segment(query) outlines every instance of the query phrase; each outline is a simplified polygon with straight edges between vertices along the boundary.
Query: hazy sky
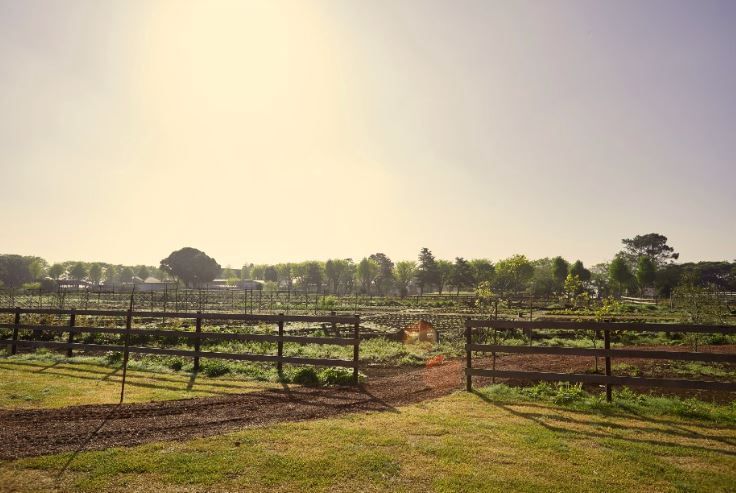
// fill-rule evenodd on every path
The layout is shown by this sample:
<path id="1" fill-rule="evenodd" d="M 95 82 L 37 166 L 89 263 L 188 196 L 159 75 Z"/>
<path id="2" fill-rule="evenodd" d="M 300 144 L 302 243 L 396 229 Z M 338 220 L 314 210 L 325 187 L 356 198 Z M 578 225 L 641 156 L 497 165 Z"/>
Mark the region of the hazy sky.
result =
<path id="1" fill-rule="evenodd" d="M 380 250 L 396 259 L 413 258 L 424 245 L 440 257 L 563 256 L 592 263 L 613 257 L 624 237 L 651 232 L 663 232 L 685 260 L 736 258 L 736 6 L 734 1 L 361 1 L 76 1 L 0 0 L 0 253 L 36 254 L 53 261 L 75 259 L 154 264 L 183 245 L 198 247 L 225 264 L 364 256 Z"/>

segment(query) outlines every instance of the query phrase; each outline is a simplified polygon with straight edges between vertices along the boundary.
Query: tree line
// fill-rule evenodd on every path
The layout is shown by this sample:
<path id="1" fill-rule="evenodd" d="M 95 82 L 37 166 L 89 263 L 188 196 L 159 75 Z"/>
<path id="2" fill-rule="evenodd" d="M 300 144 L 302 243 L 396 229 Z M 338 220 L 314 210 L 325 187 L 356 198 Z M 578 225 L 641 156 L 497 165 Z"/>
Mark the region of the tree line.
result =
<path id="1" fill-rule="evenodd" d="M 136 278 L 145 279 L 151 276 L 159 278 L 165 278 L 167 274 L 157 266 L 112 264 L 100 262 L 69 261 L 51 264 L 42 258 L 34 256 L 24 256 L 13 254 L 0 255 L 0 287 L 15 288 L 23 287 L 56 289 L 57 281 L 62 280 L 88 281 L 92 284 L 104 283 L 116 285 L 133 282 Z"/>
<path id="2" fill-rule="evenodd" d="M 393 261 L 383 253 L 375 253 L 356 261 L 351 258 L 271 264 L 244 264 L 240 269 L 229 267 L 222 268 L 212 257 L 197 249 L 188 247 L 173 252 L 157 266 L 126 266 L 101 263 L 67 262 L 49 265 L 42 258 L 13 255 L 0 255 L 0 282 L 9 287 L 17 287 L 42 280 L 76 279 L 98 284 L 102 282 L 113 284 L 131 282 L 136 277 L 142 279 L 152 276 L 162 279 L 174 279 L 188 287 L 203 287 L 216 278 L 224 278 L 234 286 L 245 280 L 260 281 L 264 289 L 306 290 L 341 295 L 357 293 L 375 295 L 399 295 L 472 291 L 482 288 L 501 294 L 514 293 L 530 293 L 538 296 L 595 294 L 600 296 L 617 295 L 650 295 L 667 296 L 686 276 L 702 285 L 736 292 L 736 262 L 723 261 L 688 263 L 677 263 L 679 256 L 662 234 L 650 233 L 622 240 L 622 249 L 610 261 L 587 267 L 580 260 L 570 261 L 560 256 L 533 260 L 519 254 L 496 261 L 458 257 L 451 261 L 436 258 L 428 248 L 421 248 L 416 260 Z"/>

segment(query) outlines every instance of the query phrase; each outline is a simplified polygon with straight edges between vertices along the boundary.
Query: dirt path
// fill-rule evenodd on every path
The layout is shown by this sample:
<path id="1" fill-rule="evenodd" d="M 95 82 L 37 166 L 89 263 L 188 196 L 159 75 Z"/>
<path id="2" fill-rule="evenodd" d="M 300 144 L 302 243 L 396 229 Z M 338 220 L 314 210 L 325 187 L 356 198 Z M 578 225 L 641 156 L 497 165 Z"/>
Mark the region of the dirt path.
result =
<path id="1" fill-rule="evenodd" d="M 137 404 L 77 406 L 59 409 L 0 411 L 0 460 L 72 451 L 99 450 L 114 446 L 127 446 L 162 440 L 179 440 L 218 434 L 247 427 L 265 425 L 280 422 L 323 418 L 346 413 L 390 410 L 396 407 L 446 395 L 462 387 L 462 367 L 460 361 L 451 361 L 441 366 L 398 373 L 394 370 L 376 370 L 369 373 L 369 383 L 361 388 L 307 388 L 294 386 L 229 396 Z"/>
<path id="2" fill-rule="evenodd" d="M 75 406 L 59 409 L 0 411 L 0 460 L 71 451 L 97 450 L 115 446 L 127 446 L 162 440 L 180 440 L 218 434 L 239 429 L 282 422 L 324 418 L 352 412 L 387 411 L 397 407 L 443 396 L 464 387 L 464 360 L 451 360 L 440 366 L 410 370 L 396 368 L 367 370 L 368 384 L 359 388 L 307 388 L 295 386 L 227 396 L 140 404 Z M 594 362 L 592 357 L 517 354 L 498 357 L 497 369 L 510 369 L 581 373 L 589 370 Z M 660 362 L 626 359 L 619 359 L 616 363 L 629 363 L 648 373 L 670 376 L 658 366 Z M 705 349 L 717 352 L 736 352 L 735 346 L 712 346 Z M 490 359 L 474 359 L 474 366 L 491 368 Z M 724 397 L 713 392 L 706 394 L 712 398 L 730 400 L 733 396 L 727 393 Z M 487 379 L 473 378 L 476 387 L 487 383 Z M 701 396 L 699 391 L 684 391 L 683 395 Z"/>

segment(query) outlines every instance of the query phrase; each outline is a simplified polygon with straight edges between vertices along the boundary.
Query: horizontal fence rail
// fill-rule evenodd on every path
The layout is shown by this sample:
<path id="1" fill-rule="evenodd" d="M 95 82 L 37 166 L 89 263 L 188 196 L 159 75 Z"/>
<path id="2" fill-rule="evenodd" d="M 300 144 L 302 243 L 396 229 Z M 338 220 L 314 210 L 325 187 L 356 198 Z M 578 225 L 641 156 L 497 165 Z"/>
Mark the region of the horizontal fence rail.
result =
<path id="1" fill-rule="evenodd" d="M 258 315 L 226 313 L 156 312 L 145 311 L 6 308 L 0 308 L 0 314 L 14 314 L 14 323 L 0 323 L 0 329 L 12 329 L 11 339 L 0 339 L 0 345 L 7 345 L 11 354 L 17 354 L 17 347 L 36 348 L 49 348 L 67 351 L 67 356 L 71 357 L 74 350 L 95 351 L 117 351 L 123 353 L 124 371 L 130 354 L 153 354 L 194 358 L 194 370 L 199 371 L 199 358 L 206 358 L 275 363 L 280 375 L 285 364 L 344 367 L 353 369 L 353 383 L 358 384 L 360 333 L 360 316 L 339 316 L 334 314 L 322 316 L 274 315 Z M 283 343 L 353 346 L 353 358 L 349 360 L 332 358 L 312 358 L 283 355 Z M 200 350 L 201 343 L 208 341 L 251 341 L 276 343 L 277 354 L 236 353 L 207 351 Z M 201 331 L 204 320 L 224 320 L 277 324 L 277 332 L 273 334 L 214 332 Z M 352 326 L 352 337 L 328 337 L 287 335 L 283 325 L 288 322 L 317 323 L 330 324 L 336 334 L 337 324 Z M 196 323 L 194 331 L 133 328 L 133 318 L 161 318 L 165 316 L 170 318 L 191 319 Z M 193 340 L 194 350 L 131 345 L 131 338 L 138 336 Z M 100 327 L 75 325 L 79 316 L 106 317 L 120 317 L 125 319 L 125 327 Z M 122 336 L 123 344 L 102 344 L 75 342 L 76 334 L 105 334 Z M 21 323 L 23 315 L 45 315 L 68 316 L 67 324 L 62 325 Z M 67 334 L 67 341 L 23 340 L 20 336 L 20 331 L 49 332 L 56 334 Z"/>
<path id="2" fill-rule="evenodd" d="M 622 376 L 613 375 L 611 363 L 613 358 L 635 358 L 665 360 L 696 361 L 714 363 L 736 363 L 736 354 L 673 350 L 611 349 L 611 335 L 624 331 L 645 332 L 701 333 L 736 334 L 736 326 L 716 325 L 670 324 L 605 322 L 532 321 L 476 320 L 468 318 L 465 322 L 466 380 L 466 390 L 472 391 L 472 376 L 507 378 L 537 381 L 557 381 L 605 385 L 607 401 L 612 399 L 612 385 L 618 385 L 728 391 L 736 391 L 736 382 L 693 380 L 678 378 L 661 378 Z M 495 366 L 497 353 L 540 355 L 558 355 L 602 357 L 605 361 L 605 374 L 584 374 L 510 370 L 497 370 Z M 534 331 L 547 329 L 582 331 L 592 331 L 603 334 L 603 348 L 584 348 L 532 345 Z M 521 329 L 527 334 L 529 346 L 494 344 L 482 344 L 473 341 L 482 329 L 502 330 Z M 473 353 L 492 353 L 493 369 L 473 368 Z"/>

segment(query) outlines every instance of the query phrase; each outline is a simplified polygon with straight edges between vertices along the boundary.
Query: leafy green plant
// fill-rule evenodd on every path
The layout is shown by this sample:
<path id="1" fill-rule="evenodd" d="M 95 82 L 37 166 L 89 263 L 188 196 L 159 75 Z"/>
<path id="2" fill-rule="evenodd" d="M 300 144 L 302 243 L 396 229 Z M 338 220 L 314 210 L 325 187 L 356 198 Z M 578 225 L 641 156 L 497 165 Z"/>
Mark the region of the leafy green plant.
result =
<path id="1" fill-rule="evenodd" d="M 291 378 L 292 382 L 300 385 L 309 386 L 320 386 L 320 378 L 318 372 L 314 368 L 310 367 L 305 367 L 297 370 Z"/>
<path id="2" fill-rule="evenodd" d="M 200 371 L 209 377 L 218 377 L 230 373 L 231 369 L 223 361 L 217 360 L 207 360 L 200 364 Z"/>
<path id="3" fill-rule="evenodd" d="M 555 394 L 551 400 L 556 404 L 567 404 L 581 400 L 586 396 L 581 383 L 573 384 L 567 382 L 563 383 L 558 383 Z"/>
<path id="4" fill-rule="evenodd" d="M 351 385 L 353 382 L 353 373 L 352 369 L 331 367 L 322 370 L 319 374 L 319 379 L 322 384 L 327 385 Z M 365 380 L 365 376 L 359 373 L 359 381 Z"/>
<path id="5" fill-rule="evenodd" d="M 123 357 L 123 353 L 119 351 L 107 351 L 104 357 L 105 363 L 109 365 L 117 365 L 122 361 Z"/>

